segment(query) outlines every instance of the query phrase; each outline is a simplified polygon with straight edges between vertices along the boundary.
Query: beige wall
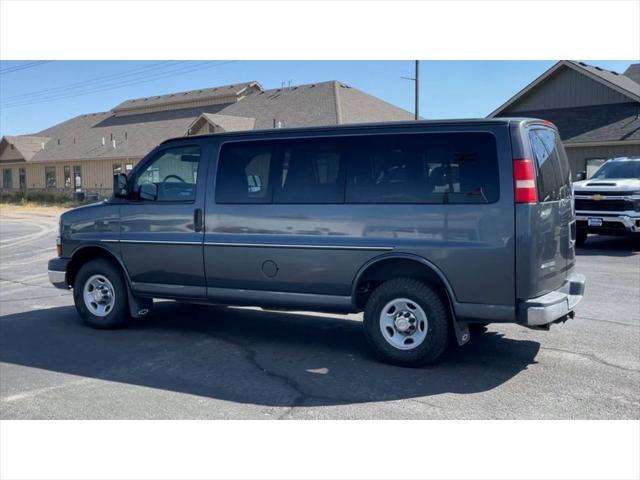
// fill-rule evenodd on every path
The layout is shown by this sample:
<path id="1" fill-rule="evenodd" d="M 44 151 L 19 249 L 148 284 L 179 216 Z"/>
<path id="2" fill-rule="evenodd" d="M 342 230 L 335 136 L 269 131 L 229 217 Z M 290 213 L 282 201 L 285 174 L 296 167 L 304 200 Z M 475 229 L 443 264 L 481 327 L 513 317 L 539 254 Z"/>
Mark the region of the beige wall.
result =
<path id="1" fill-rule="evenodd" d="M 45 168 L 54 166 L 56 170 L 56 190 L 65 190 L 64 173 L 64 166 L 69 166 L 73 178 L 73 165 L 81 165 L 82 185 L 82 191 L 104 191 L 112 189 L 113 164 L 121 164 L 123 171 L 127 164 L 135 165 L 140 159 L 134 160 L 87 160 L 49 163 L 11 162 L 4 161 L 0 163 L 0 170 L 10 168 L 12 172 L 13 189 L 19 189 L 19 168 L 26 168 L 27 189 L 45 189 Z M 0 189 L 4 189 L 0 176 Z M 72 191 L 74 185 L 72 177 L 71 183 Z"/>

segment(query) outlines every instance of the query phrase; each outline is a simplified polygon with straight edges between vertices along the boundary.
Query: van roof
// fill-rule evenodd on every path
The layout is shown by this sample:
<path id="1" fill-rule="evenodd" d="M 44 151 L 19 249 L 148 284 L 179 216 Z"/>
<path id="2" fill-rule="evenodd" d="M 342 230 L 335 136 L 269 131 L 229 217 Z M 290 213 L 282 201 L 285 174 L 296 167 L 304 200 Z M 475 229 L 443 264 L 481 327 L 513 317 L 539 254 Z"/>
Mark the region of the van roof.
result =
<path id="1" fill-rule="evenodd" d="M 507 125 L 513 123 L 520 123 L 524 124 L 535 123 L 540 123 L 555 128 L 550 122 L 539 119 L 519 117 L 501 117 L 495 118 L 428 120 L 399 121 L 387 122 L 359 123 L 336 125 L 280 128 L 262 129 L 204 134 L 205 135 L 196 135 L 192 138 L 210 138 L 248 136 L 258 136 L 274 134 L 310 132 L 335 131 L 346 131 L 370 127 L 377 128 L 392 128 L 413 127 L 421 125 L 430 126 L 444 126 L 459 125 L 463 126 L 474 125 Z M 161 144 L 179 140 L 184 140 L 185 136 L 164 140 Z"/>

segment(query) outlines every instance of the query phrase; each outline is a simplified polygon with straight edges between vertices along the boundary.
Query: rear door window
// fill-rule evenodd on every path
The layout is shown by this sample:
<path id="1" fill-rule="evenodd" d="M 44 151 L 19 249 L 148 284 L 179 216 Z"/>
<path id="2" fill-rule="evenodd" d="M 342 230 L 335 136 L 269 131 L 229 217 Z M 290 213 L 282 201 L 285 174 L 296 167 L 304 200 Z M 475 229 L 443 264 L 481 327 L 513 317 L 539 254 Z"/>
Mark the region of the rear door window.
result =
<path id="1" fill-rule="evenodd" d="M 538 193 L 541 202 L 556 201 L 569 196 L 571 191 L 570 172 L 568 162 L 566 155 L 562 149 L 558 147 L 560 140 L 556 132 L 550 129 L 534 129 L 529 132 L 529 136 L 534 156 L 538 169 Z"/>

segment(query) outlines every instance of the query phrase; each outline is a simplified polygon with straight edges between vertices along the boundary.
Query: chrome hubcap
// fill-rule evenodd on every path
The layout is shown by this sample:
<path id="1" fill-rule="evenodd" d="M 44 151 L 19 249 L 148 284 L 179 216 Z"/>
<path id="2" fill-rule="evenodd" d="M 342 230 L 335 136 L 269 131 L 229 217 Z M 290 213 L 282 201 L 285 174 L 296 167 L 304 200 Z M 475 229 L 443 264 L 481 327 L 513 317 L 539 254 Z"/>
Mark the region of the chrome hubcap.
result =
<path id="1" fill-rule="evenodd" d="M 109 314 L 112 310 L 115 303 L 115 292 L 112 284 L 104 275 L 93 275 L 87 280 L 83 289 L 83 297 L 85 305 L 92 315 L 103 317 Z"/>
<path id="2" fill-rule="evenodd" d="M 427 317 L 423 309 L 415 302 L 409 299 L 403 298 L 399 298 L 388 302 L 382 310 L 380 316 L 380 329 L 386 341 L 394 347 L 403 350 L 410 350 L 417 347 L 424 342 L 427 335 L 427 330 L 428 326 Z"/>

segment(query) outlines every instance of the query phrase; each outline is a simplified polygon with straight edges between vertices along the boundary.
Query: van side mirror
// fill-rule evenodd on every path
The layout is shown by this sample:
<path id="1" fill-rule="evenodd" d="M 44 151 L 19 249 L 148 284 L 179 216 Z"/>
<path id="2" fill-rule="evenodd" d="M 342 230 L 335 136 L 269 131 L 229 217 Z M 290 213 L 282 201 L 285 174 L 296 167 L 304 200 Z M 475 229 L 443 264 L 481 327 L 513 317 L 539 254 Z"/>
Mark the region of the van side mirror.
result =
<path id="1" fill-rule="evenodd" d="M 158 186 L 154 183 L 145 183 L 140 186 L 139 191 L 139 198 L 142 200 L 149 200 L 153 201 L 157 200 L 158 194 Z"/>
<path id="2" fill-rule="evenodd" d="M 585 180 L 586 178 L 586 173 L 585 171 L 581 171 L 576 174 L 576 179 L 579 181 Z"/>
<path id="3" fill-rule="evenodd" d="M 113 193 L 115 197 L 124 198 L 128 197 L 127 182 L 127 175 L 123 173 L 120 173 L 113 176 Z"/>

